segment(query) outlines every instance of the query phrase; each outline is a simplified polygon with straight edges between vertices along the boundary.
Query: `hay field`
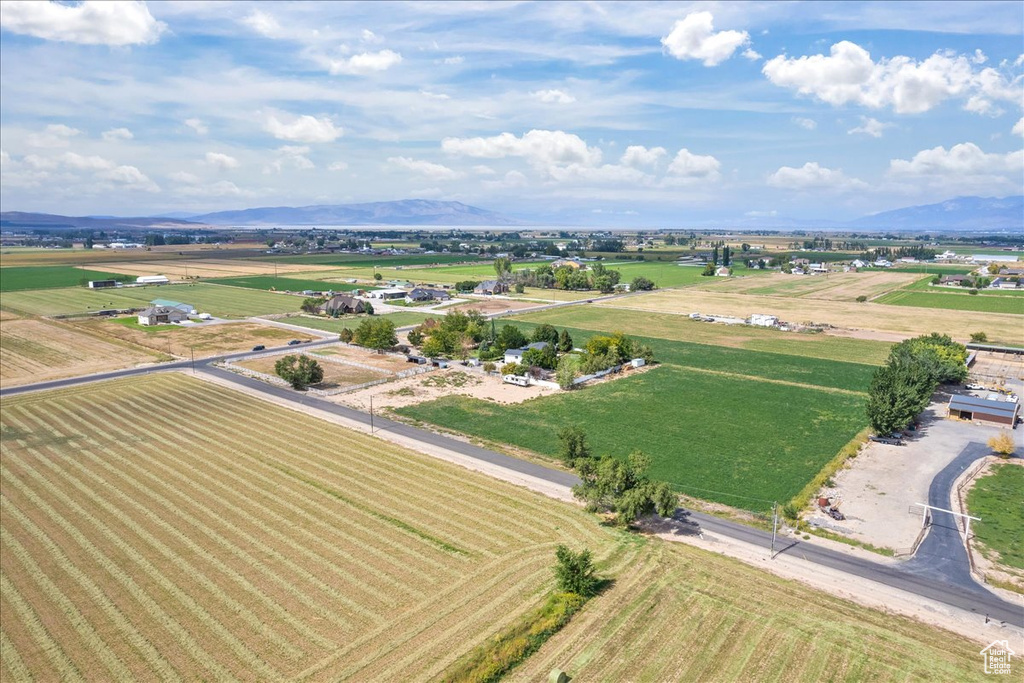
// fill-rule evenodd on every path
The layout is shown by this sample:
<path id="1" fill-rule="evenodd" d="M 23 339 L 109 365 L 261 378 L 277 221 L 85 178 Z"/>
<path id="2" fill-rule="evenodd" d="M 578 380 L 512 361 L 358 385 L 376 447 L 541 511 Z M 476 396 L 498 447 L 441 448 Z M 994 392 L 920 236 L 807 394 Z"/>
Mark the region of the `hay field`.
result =
<path id="1" fill-rule="evenodd" d="M 423 680 L 437 675 L 465 652 L 540 603 L 553 584 L 551 565 L 556 542 L 590 546 L 602 557 L 616 537 L 582 511 L 298 413 L 179 374 L 164 374 L 7 399 L 2 417 L 2 537 L 0 615 L 3 678 L 122 680 L 159 678 L 198 680 Z"/>
<path id="2" fill-rule="evenodd" d="M 105 340 L 76 329 L 67 324 L 35 319 L 19 319 L 5 312 L 0 330 L 0 382 L 6 387 L 119 369 L 166 359 L 163 354 L 111 340 Z"/>
<path id="3" fill-rule="evenodd" d="M 707 278 L 708 282 L 699 284 L 697 288 L 706 291 L 789 297 L 797 297 L 843 301 L 855 301 L 858 296 L 866 296 L 870 299 L 910 284 L 920 279 L 919 274 L 882 271 L 832 273 L 827 275 L 797 276 L 774 273 L 770 276 L 758 278 Z"/>
<path id="4" fill-rule="evenodd" d="M 232 243 L 219 245 L 208 244 L 172 245 L 155 246 L 145 249 L 114 250 L 110 249 L 47 249 L 12 247 L 4 247 L 0 253 L 5 266 L 64 265 L 109 263 L 187 258 L 195 258 L 197 254 L 209 254 L 213 252 L 237 252 L 265 249 L 265 245 L 253 243 Z"/>
<path id="5" fill-rule="evenodd" d="M 553 668 L 562 668 L 576 681 L 617 683 L 623 681 L 987 681 L 978 656 L 979 646 L 960 637 L 901 618 L 866 609 L 759 571 L 729 558 L 678 545 L 651 542 L 632 557 L 624 558 L 612 589 L 598 597 L 506 680 L 513 681 L 542 681 Z"/>
<path id="6" fill-rule="evenodd" d="M 783 320 L 795 323 L 807 322 L 828 323 L 837 327 L 898 333 L 910 337 L 935 331 L 949 334 L 957 340 L 966 341 L 972 332 L 985 331 L 993 342 L 1021 343 L 1021 320 L 1011 315 L 938 309 L 918 309 L 867 302 L 863 303 L 706 292 L 691 289 L 657 291 L 643 296 L 600 302 L 595 305 L 609 308 L 686 314 L 696 311 L 706 314 L 732 315 L 746 317 L 753 313 L 772 314 Z"/>
<path id="7" fill-rule="evenodd" d="M 275 346 L 282 345 L 302 334 L 295 331 L 273 326 L 247 322 L 219 323 L 186 326 L 166 325 L 147 327 L 130 324 L 121 324 L 118 319 L 96 318 L 83 318 L 70 321 L 68 325 L 98 337 L 120 340 L 138 346 L 188 359 L 193 352 L 196 358 L 248 350 L 257 345 Z"/>
<path id="8" fill-rule="evenodd" d="M 305 271 L 330 271 L 330 267 L 312 265 L 282 264 L 276 265 L 260 261 L 236 259 L 195 259 L 179 258 L 175 260 L 130 261 L 104 264 L 104 268 L 113 272 L 135 276 L 150 275 L 164 275 L 173 280 L 197 277 L 204 278 L 219 278 L 252 275 L 281 274 Z"/>
<path id="9" fill-rule="evenodd" d="M 393 377 L 392 373 L 327 361 L 318 363 L 324 372 L 324 380 L 315 387 L 322 389 L 333 389 L 358 385 L 368 382 Z M 283 353 L 278 355 L 234 362 L 239 366 L 271 375 L 275 375 L 275 365 L 277 361 L 289 354 Z"/>

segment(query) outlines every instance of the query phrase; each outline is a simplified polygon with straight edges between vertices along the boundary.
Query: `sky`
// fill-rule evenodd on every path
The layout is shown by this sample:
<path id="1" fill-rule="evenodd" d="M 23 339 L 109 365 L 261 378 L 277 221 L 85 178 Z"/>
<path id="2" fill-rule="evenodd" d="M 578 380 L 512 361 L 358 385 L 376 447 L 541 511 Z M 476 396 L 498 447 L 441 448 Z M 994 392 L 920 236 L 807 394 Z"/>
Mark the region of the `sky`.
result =
<path id="1" fill-rule="evenodd" d="M 698 3 L 510 2 L 66 2 L 0 2 L 0 209 L 75 215 L 140 215 L 422 198 L 458 201 L 534 221 L 631 227 L 703 220 L 769 221 L 776 217 L 837 220 L 964 195 L 1001 196 L 1024 194 L 1024 2 L 723 2 Z"/>

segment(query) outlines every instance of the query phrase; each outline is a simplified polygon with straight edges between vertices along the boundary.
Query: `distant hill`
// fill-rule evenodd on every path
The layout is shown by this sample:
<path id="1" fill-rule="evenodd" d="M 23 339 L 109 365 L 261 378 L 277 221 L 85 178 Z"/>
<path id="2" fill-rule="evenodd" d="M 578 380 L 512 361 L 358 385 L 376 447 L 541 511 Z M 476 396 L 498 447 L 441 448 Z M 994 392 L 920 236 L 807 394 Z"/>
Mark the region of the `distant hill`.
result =
<path id="1" fill-rule="evenodd" d="M 972 197 L 955 198 L 935 204 L 912 206 L 862 217 L 851 222 L 851 227 L 879 229 L 974 231 L 1007 230 L 1024 230 L 1024 196 L 1017 196 L 1001 198 Z"/>
<path id="2" fill-rule="evenodd" d="M 500 214 L 457 202 L 422 200 L 415 199 L 395 201 L 340 205 L 320 205 L 300 207 L 268 207 L 219 212 L 194 216 L 189 220 L 214 225 L 246 226 L 265 225 L 387 225 L 432 226 L 441 225 L 464 226 L 518 226 L 522 222 Z"/>
<path id="3" fill-rule="evenodd" d="M 0 228 L 47 229 L 72 229 L 87 228 L 97 230 L 140 228 L 198 228 L 203 226 L 191 222 L 165 217 L 119 217 L 97 216 L 76 217 L 48 214 L 11 211 L 0 213 Z"/>

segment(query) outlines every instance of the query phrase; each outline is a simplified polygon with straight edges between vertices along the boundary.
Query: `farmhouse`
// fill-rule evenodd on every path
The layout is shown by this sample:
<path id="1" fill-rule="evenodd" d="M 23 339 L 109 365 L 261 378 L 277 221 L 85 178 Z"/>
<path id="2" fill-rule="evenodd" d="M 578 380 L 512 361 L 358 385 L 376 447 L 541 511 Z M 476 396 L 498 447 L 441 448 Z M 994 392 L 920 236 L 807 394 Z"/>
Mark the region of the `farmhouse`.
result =
<path id="1" fill-rule="evenodd" d="M 525 352 L 530 349 L 543 350 L 549 346 L 548 342 L 535 342 L 518 349 L 507 349 L 504 356 L 504 364 L 515 363 L 521 363 Z"/>
<path id="2" fill-rule="evenodd" d="M 135 283 L 144 285 L 149 284 L 165 284 L 169 283 L 169 279 L 165 276 L 161 275 L 155 275 L 151 276 L 139 276 Z"/>
<path id="3" fill-rule="evenodd" d="M 324 303 L 317 307 L 318 313 L 333 316 L 362 313 L 366 310 L 364 302 L 351 296 L 338 294 L 334 296 Z"/>
<path id="4" fill-rule="evenodd" d="M 171 300 L 161 299 L 158 298 L 150 301 L 151 306 L 158 307 L 173 308 L 187 315 L 194 314 L 197 312 L 194 306 L 184 303 Z"/>
<path id="5" fill-rule="evenodd" d="M 852 268 L 859 269 L 867 267 L 869 264 L 863 260 L 857 259 L 850 263 Z"/>
<path id="6" fill-rule="evenodd" d="M 553 261 L 551 265 L 554 270 L 561 267 L 569 267 L 577 270 L 586 268 L 586 266 L 577 259 L 558 259 Z"/>
<path id="7" fill-rule="evenodd" d="M 88 287 L 93 289 L 108 288 L 117 287 L 117 281 L 111 279 L 109 280 L 96 280 L 88 282 Z"/>
<path id="8" fill-rule="evenodd" d="M 482 282 L 474 288 L 474 293 L 479 294 L 491 295 L 504 293 L 508 292 L 508 286 L 506 283 L 492 280 Z"/>
<path id="9" fill-rule="evenodd" d="M 952 275 L 943 275 L 940 279 L 940 284 L 959 285 L 964 281 L 970 281 L 973 279 L 971 275 L 957 274 Z"/>
<path id="10" fill-rule="evenodd" d="M 151 306 L 138 314 L 138 324 L 143 325 L 171 324 L 187 320 L 187 315 L 179 309 L 163 306 Z"/>
<path id="11" fill-rule="evenodd" d="M 762 314 L 752 314 L 748 323 L 753 326 L 770 327 L 776 327 L 779 323 L 778 317 L 772 315 Z"/>
<path id="12" fill-rule="evenodd" d="M 984 422 L 1014 428 L 1020 409 L 1020 404 L 1016 402 L 994 400 L 967 395 L 954 395 L 950 400 L 948 406 L 948 418 Z"/>
<path id="13" fill-rule="evenodd" d="M 405 297 L 406 302 L 413 303 L 431 301 L 446 301 L 450 299 L 449 293 L 440 290 L 425 288 L 413 288 Z"/>
<path id="14" fill-rule="evenodd" d="M 871 264 L 876 267 L 889 268 L 893 266 L 892 262 L 888 260 L 879 258 Z"/>
<path id="15" fill-rule="evenodd" d="M 731 276 L 731 269 L 725 266 L 720 266 L 715 271 L 715 275 L 721 277 L 727 277 Z"/>
<path id="16" fill-rule="evenodd" d="M 407 293 L 405 289 L 395 287 L 385 288 L 386 289 L 375 290 L 368 293 L 368 297 L 384 300 L 388 300 L 401 299 L 405 297 Z"/>
<path id="17" fill-rule="evenodd" d="M 990 286 L 996 289 L 1016 289 L 1020 282 L 1006 278 L 1000 277 L 993 280 Z"/>

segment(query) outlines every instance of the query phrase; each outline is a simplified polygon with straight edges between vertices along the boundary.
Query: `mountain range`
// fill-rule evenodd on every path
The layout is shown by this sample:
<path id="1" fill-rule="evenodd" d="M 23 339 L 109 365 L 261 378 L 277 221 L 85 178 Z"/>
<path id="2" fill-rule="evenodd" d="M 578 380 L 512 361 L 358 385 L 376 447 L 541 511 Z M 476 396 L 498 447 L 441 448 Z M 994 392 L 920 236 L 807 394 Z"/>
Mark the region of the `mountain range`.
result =
<path id="1" fill-rule="evenodd" d="M 197 229 L 214 226 L 247 227 L 300 226 L 425 226 L 448 227 L 506 227 L 557 224 L 582 227 L 587 224 L 582 220 L 563 220 L 556 223 L 541 217 L 531 220 L 513 217 L 457 202 L 412 199 L 406 200 L 353 204 L 294 207 L 265 207 L 200 214 L 178 212 L 161 216 L 137 217 L 90 216 L 76 217 L 24 212 L 0 212 L 0 228 L 59 229 L 66 228 L 121 229 Z M 959 197 L 934 204 L 913 206 L 874 214 L 847 221 L 794 219 L 777 216 L 750 216 L 731 220 L 725 219 L 689 221 L 681 217 L 676 225 L 665 225 L 682 229 L 696 227 L 745 229 L 880 230 L 976 232 L 981 231 L 1024 231 L 1024 195 L 1003 198 Z"/>

